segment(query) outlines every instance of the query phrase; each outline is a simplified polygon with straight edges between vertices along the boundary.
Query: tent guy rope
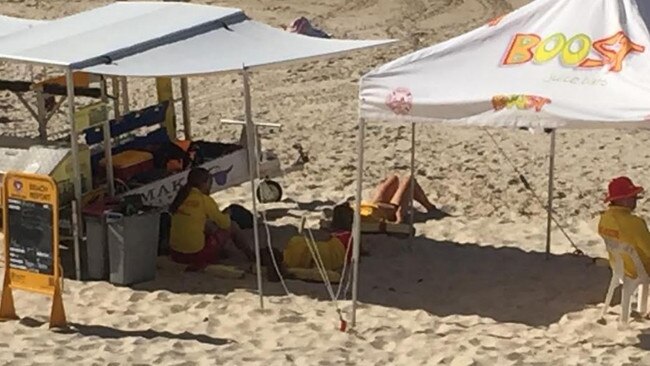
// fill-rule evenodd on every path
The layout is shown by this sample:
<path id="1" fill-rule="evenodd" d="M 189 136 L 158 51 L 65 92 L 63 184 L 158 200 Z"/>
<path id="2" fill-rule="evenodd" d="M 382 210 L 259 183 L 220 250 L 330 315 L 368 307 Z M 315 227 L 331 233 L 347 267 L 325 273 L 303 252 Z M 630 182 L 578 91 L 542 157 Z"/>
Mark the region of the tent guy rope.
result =
<path id="1" fill-rule="evenodd" d="M 543 208 L 547 209 L 547 208 L 543 201 L 535 191 L 524 175 L 520 170 L 503 150 L 499 143 L 497 142 L 492 133 L 491 133 L 486 129 L 482 129 L 489 137 L 494 144 L 498 151 L 518 176 L 519 179 L 524 186 L 530 193 L 539 204 Z M 550 214 L 553 221 L 574 249 L 573 254 L 578 255 L 584 255 L 584 252 L 578 247 L 559 221 L 554 214 Z"/>

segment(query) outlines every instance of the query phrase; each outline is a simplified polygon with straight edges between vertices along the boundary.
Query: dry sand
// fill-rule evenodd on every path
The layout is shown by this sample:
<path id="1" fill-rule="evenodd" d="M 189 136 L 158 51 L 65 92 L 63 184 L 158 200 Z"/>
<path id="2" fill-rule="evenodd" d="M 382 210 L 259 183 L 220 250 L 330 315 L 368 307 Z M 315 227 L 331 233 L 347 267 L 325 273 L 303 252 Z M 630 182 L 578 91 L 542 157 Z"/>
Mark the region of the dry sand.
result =
<path id="1" fill-rule="evenodd" d="M 279 285 L 266 283 L 266 311 L 259 311 L 253 275 L 241 280 L 223 280 L 204 274 L 183 274 L 162 267 L 156 281 L 126 289 L 99 282 L 66 281 L 64 300 L 73 330 L 63 334 L 50 332 L 45 324 L 49 300 L 21 292 L 16 295 L 17 309 L 24 320 L 0 324 L 0 363 L 15 365 L 53 364 L 322 365 L 385 365 L 650 364 L 648 321 L 635 321 L 625 330 L 615 324 L 620 307 L 615 305 L 604 326 L 596 323 L 609 278 L 609 270 L 572 254 L 569 242 L 554 229 L 552 259 L 544 261 L 545 211 L 517 180 L 516 174 L 484 131 L 420 125 L 417 135 L 418 179 L 433 201 L 454 216 L 417 224 L 418 236 L 410 248 L 404 240 L 379 236 L 363 237 L 370 255 L 362 261 L 360 295 L 362 302 L 355 333 L 339 333 L 337 314 L 322 285 L 288 281 L 293 296 L 285 296 Z M 281 244 L 305 214 L 315 223 L 321 209 L 354 193 L 356 98 L 358 77 L 375 66 L 403 54 L 462 33 L 527 2 L 498 0 L 352 0 L 229 1 L 218 4 L 240 7 L 254 18 L 278 26 L 304 14 L 330 33 L 342 38 L 398 38 L 404 41 L 393 47 L 356 53 L 334 61 L 311 62 L 254 73 L 253 78 L 254 113 L 258 120 L 284 123 L 282 130 L 264 134 L 263 146 L 274 149 L 287 164 L 297 157 L 290 145 L 300 141 L 313 158 L 305 170 L 282 178 L 286 200 L 268 208 L 273 242 Z M 633 131 L 572 131 L 558 133 L 556 213 L 572 238 L 588 255 L 603 256 L 604 248 L 593 229 L 607 180 L 622 173 L 645 185 L 650 183 L 648 133 Z M 196 133 L 208 139 L 232 139 L 237 131 L 226 127 L 217 128 L 218 119 L 242 115 L 241 80 L 235 75 L 190 80 Z M 374 124 L 368 127 L 366 190 L 389 172 L 407 172 L 409 127 Z M 517 168 L 523 172 L 541 198 L 545 201 L 549 136 L 501 130 L 491 132 Z M 98 6 L 108 1 L 6 0 L 0 3 L 1 14 L 50 19 Z M 32 135 L 36 126 L 14 98 L 2 93 L 3 132 Z M 133 82 L 133 108 L 153 102 L 154 94 L 150 80 Z M 237 201 L 248 205 L 249 191 L 245 185 L 216 195 L 222 205 Z M 3 66 L 3 78 L 23 78 L 29 75 L 25 70 Z M 349 301 L 338 302 L 348 318 Z M 649 207 L 642 201 L 639 211 L 646 215 Z"/>

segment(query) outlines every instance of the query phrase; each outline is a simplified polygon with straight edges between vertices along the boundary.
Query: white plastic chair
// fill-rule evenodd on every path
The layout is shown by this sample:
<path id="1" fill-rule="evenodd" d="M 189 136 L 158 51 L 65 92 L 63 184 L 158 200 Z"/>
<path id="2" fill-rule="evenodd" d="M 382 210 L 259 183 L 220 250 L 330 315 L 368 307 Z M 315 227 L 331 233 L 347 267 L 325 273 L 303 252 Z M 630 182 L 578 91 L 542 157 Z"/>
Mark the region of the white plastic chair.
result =
<path id="1" fill-rule="evenodd" d="M 605 300 L 602 316 L 604 318 L 611 303 L 614 290 L 622 284 L 621 303 L 622 307 L 620 319 L 620 323 L 627 324 L 629 320 L 631 301 L 631 297 L 640 285 L 641 289 L 638 294 L 637 310 L 642 316 L 646 314 L 647 310 L 648 296 L 648 291 L 650 284 L 650 279 L 641 260 L 633 246 L 619 242 L 609 238 L 603 238 L 605 242 L 607 249 L 613 259 L 612 276 Z M 637 275 L 636 279 L 626 276 L 624 268 L 624 256 L 628 256 L 632 259 Z"/>

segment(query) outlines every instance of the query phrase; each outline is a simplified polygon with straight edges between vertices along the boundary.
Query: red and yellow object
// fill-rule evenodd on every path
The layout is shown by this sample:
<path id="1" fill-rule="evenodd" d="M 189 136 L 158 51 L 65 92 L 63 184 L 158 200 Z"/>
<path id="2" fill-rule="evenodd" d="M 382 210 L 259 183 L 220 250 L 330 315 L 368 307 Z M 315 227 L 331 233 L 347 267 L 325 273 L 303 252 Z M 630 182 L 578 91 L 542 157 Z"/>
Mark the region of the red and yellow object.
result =
<path id="1" fill-rule="evenodd" d="M 526 95 L 497 95 L 492 98 L 492 104 L 495 111 L 506 109 L 531 110 L 538 112 L 542 111 L 545 105 L 550 104 L 551 100 L 548 98 L 538 96 Z"/>
<path id="2" fill-rule="evenodd" d="M 112 160 L 114 173 L 114 177 L 126 182 L 138 173 L 151 170 L 154 168 L 153 159 L 153 155 L 149 152 L 133 150 L 128 150 L 115 155 L 114 155 Z M 105 159 L 100 159 L 100 166 L 104 168 L 106 167 Z"/>
<path id="3" fill-rule="evenodd" d="M 190 151 L 190 146 L 191 148 L 192 141 L 188 140 L 174 140 L 173 143 L 186 153 L 188 158 L 191 160 L 193 160 L 195 156 L 193 151 Z M 167 162 L 166 169 L 170 172 L 179 172 L 185 170 L 184 162 L 182 158 L 178 159 L 171 159 Z"/>

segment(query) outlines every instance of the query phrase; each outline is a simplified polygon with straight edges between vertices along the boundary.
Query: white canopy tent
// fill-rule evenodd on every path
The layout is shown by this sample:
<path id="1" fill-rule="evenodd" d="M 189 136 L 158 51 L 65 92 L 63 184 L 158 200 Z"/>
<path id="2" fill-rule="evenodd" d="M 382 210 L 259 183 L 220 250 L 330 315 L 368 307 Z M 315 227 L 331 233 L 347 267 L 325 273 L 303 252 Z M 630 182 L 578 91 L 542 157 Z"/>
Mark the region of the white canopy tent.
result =
<path id="1" fill-rule="evenodd" d="M 140 77 L 172 77 L 237 71 L 243 73 L 249 169 L 251 178 L 254 219 L 257 220 L 255 189 L 257 154 L 253 150 L 258 141 L 252 118 L 248 73 L 251 68 L 315 58 L 324 58 L 355 50 L 387 44 L 393 42 L 389 40 L 373 41 L 327 40 L 317 39 L 278 30 L 251 20 L 238 9 L 181 3 L 159 2 L 117 2 L 103 7 L 55 20 L 42 22 L 5 17 L 0 17 L 0 60 L 59 68 L 66 73 L 69 123 L 71 127 L 71 139 L 76 212 L 82 196 L 78 152 L 78 137 L 74 125 L 74 97 L 73 72 L 77 70 L 104 75 Z M 263 307 L 258 233 L 255 221 L 255 244 L 260 302 Z M 82 229 L 80 219 L 74 226 L 76 250 L 78 256 L 78 239 Z M 108 120 L 104 129 L 108 130 Z M 107 160 L 110 167 L 110 155 Z"/>
<path id="2" fill-rule="evenodd" d="M 320 39 L 291 33 L 251 20 L 239 9 L 182 3 L 156 2 L 117 2 L 106 6 L 52 21 L 24 21 L 16 18 L 0 17 L 0 35 L 6 30 L 12 37 L 0 37 L 0 59 L 11 60 L 84 71 L 97 74 L 136 77 L 168 77 L 211 74 L 236 71 L 241 72 L 243 64 L 248 69 L 313 58 L 329 57 L 354 50 L 382 45 L 393 41 L 367 41 Z"/>
<path id="3" fill-rule="evenodd" d="M 0 15 L 0 37 L 2 37 L 15 32 L 31 28 L 31 27 L 42 23 L 44 22 L 39 20 L 23 19 Z"/>
<path id="4" fill-rule="evenodd" d="M 381 66 L 364 76 L 360 82 L 360 114 L 358 137 L 357 205 L 361 202 L 365 123 L 369 120 L 396 122 L 422 123 L 437 122 L 473 127 L 520 127 L 552 129 L 551 142 L 548 206 L 547 253 L 550 249 L 550 234 L 555 133 L 556 128 L 650 128 L 650 2 L 645 0 L 536 0 L 510 14 L 494 19 L 484 26 L 461 36 L 405 56 Z M 356 315 L 360 227 L 357 223 L 354 234 L 353 325 Z M 412 146 L 411 174 L 414 169 L 414 150 Z M 358 206 L 355 222 L 360 222 Z"/>

